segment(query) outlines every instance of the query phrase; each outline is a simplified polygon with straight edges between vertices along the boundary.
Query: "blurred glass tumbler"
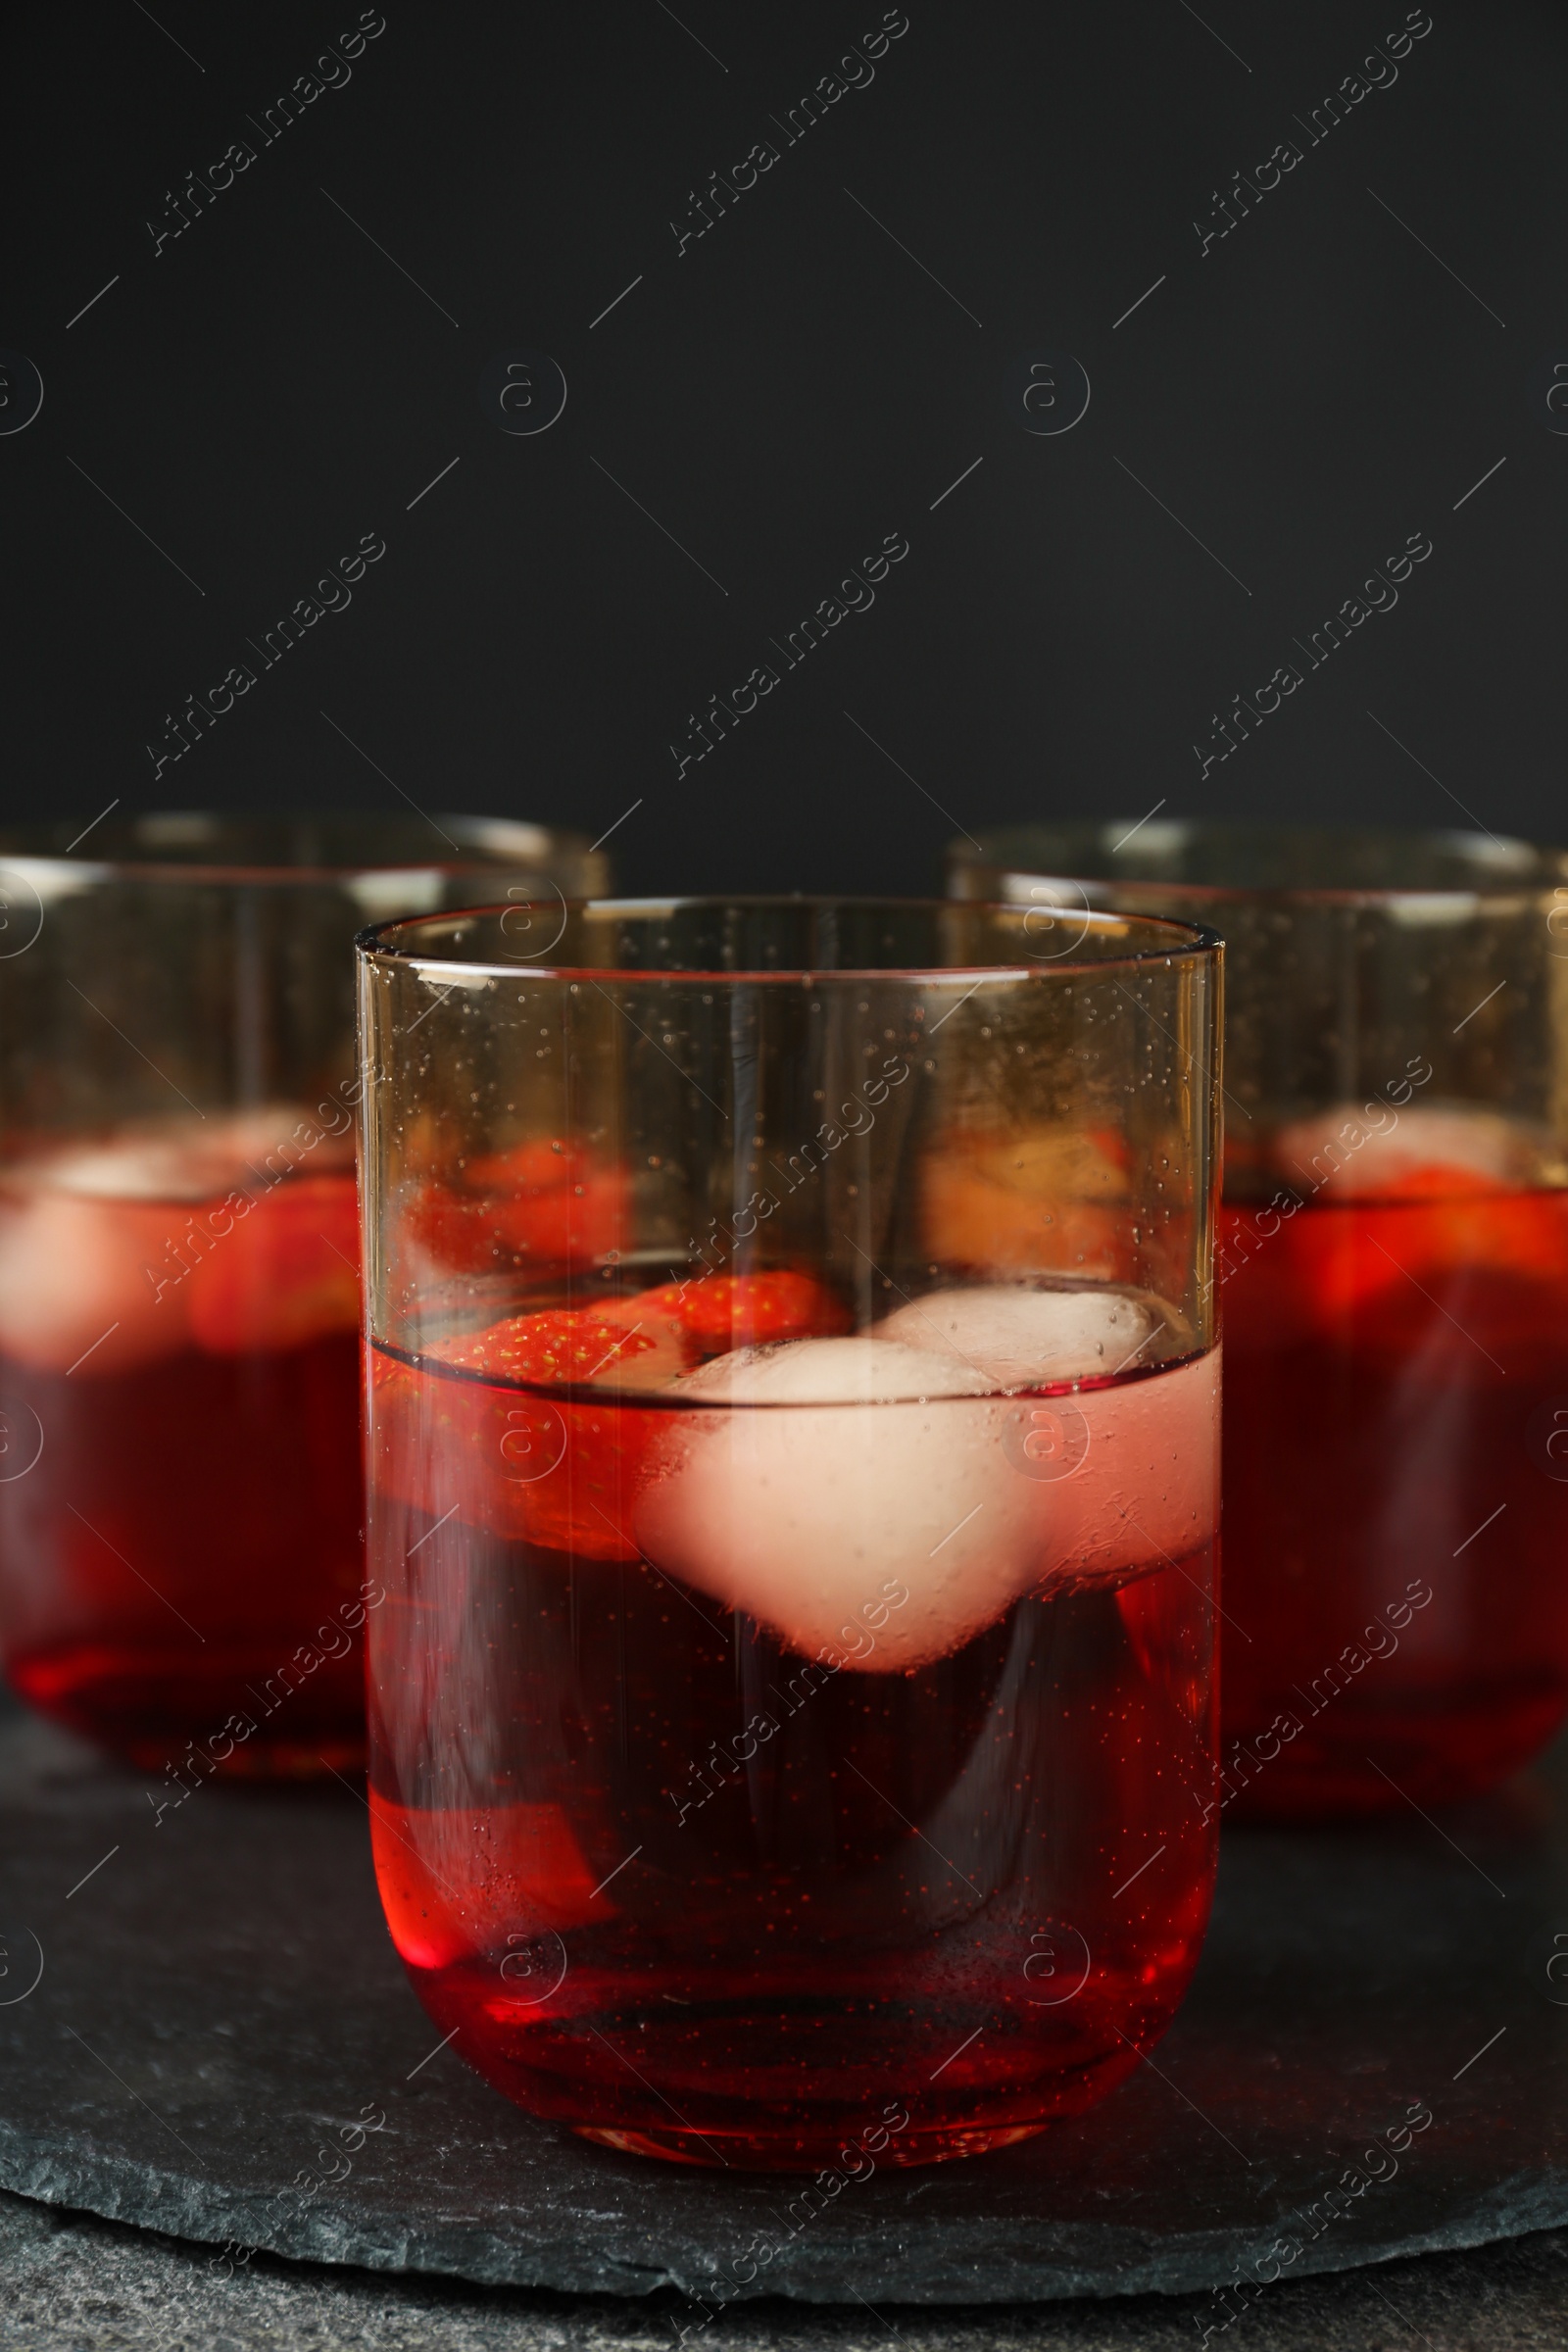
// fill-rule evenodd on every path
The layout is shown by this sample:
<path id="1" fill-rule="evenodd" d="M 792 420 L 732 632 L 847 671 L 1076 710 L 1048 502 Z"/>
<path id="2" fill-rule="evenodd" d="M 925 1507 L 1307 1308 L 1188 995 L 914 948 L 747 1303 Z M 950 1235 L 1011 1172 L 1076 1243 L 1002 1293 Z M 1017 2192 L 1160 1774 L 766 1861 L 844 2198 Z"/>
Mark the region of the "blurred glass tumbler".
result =
<path id="1" fill-rule="evenodd" d="M 1217 1828 L 1211 1664 L 1219 1365 L 1208 1322 L 1219 950 L 1202 932 L 1097 915 L 1066 959 L 1040 960 L 1023 911 L 909 903 L 693 901 L 574 906 L 547 958 L 507 909 L 396 923 L 361 939 L 370 1417 L 370 1573 L 388 1596 L 368 1620 L 371 1814 L 380 1895 L 418 1996 L 461 2054 L 521 2106 L 615 2148 L 703 2164 L 861 2172 L 1003 2146 L 1103 2095 L 1169 2023 L 1206 1926 Z M 1059 1220 L 1018 1249 L 1008 1190 L 1018 1169 L 1051 1171 Z M 518 1175 L 554 1161 L 572 1173 L 569 1195 L 519 1200 Z"/>
<path id="2" fill-rule="evenodd" d="M 0 1655 L 13 1686 L 41 1710 L 155 1771 L 270 1775 L 352 1765 L 364 1756 L 359 1241 L 354 1167 L 354 933 L 366 920 L 521 891 L 528 899 L 597 886 L 603 869 L 580 839 L 508 821 L 337 817 L 234 818 L 192 813 L 103 823 L 71 855 L 72 825 L 0 833 Z"/>
<path id="3" fill-rule="evenodd" d="M 1030 903 L 1069 935 L 1085 905 L 1109 905 L 1212 924 L 1227 939 L 1226 1159 L 1218 1274 L 1230 1366 L 1225 1408 L 1226 1609 L 1223 1801 L 1256 1817 L 1307 1817 L 1460 1799 L 1530 1761 L 1561 1724 L 1568 1693 L 1568 858 L 1485 834 L 1305 831 L 1154 822 L 1019 828 L 952 855 L 956 894 Z"/>

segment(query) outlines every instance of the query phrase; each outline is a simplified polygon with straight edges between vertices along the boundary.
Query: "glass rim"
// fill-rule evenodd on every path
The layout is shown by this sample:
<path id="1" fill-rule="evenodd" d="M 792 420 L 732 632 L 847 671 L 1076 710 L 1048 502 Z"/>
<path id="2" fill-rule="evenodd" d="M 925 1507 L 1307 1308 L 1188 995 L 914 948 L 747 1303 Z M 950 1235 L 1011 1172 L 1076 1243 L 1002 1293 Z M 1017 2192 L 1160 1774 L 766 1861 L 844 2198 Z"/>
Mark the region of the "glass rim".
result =
<path id="1" fill-rule="evenodd" d="M 1156 891 L 1179 897 L 1194 907 L 1264 903 L 1329 908 L 1339 906 L 1377 909 L 1443 903 L 1461 908 L 1495 910 L 1518 905 L 1549 905 L 1558 889 L 1568 892 L 1568 864 L 1561 884 L 1522 880 L 1510 887 L 1446 885 L 1394 887 L 1259 884 L 1207 884 L 1144 874 L 1121 876 L 1056 873 L 1030 867 L 997 866 L 989 869 L 998 877 L 1029 882 L 1044 888 Z M 960 905 L 995 905 L 1027 910 L 1027 900 L 955 900 Z M 1074 910 L 1070 902 L 1038 900 L 1040 911 Z M 1186 918 L 1174 914 L 1152 919 L 1184 922 Z M 1195 920 L 1187 927 L 1205 930 L 1212 927 Z M 1117 909 L 1107 906 L 1091 911 L 1113 912 Z"/>
<path id="2" fill-rule="evenodd" d="M 932 983 L 969 977 L 1015 981 L 1103 973 L 1189 961 L 1219 963 L 1225 947 L 1222 935 L 1206 926 L 1173 917 L 1084 906 L 1082 939 L 1092 930 L 1134 926 L 1164 937 L 1119 954 L 1074 962 L 1071 951 L 1019 962 L 830 966 L 798 965 L 753 968 L 559 963 L 520 955 L 504 960 L 423 954 L 408 935 L 559 904 L 563 932 L 572 912 L 664 920 L 684 909 L 734 910 L 882 909 L 949 916 L 989 913 L 1013 919 L 1059 909 L 1027 907 L 1016 902 L 826 893 L 779 894 L 708 894 L 569 900 L 559 889 L 549 898 L 431 911 L 368 925 L 355 936 L 355 952 L 368 965 L 512 979 L 527 964 L 537 977 L 571 982 L 677 980 L 713 985 L 815 984 L 900 980 Z"/>
<path id="3" fill-rule="evenodd" d="M 1400 850 L 1456 853 L 1487 840 L 1505 855 L 1520 854 L 1511 873 L 1495 864 L 1468 879 L 1422 883 L 1210 882 L 1133 869 L 1093 872 L 1058 864 L 1032 863 L 1013 853 L 1027 835 L 1109 835 L 1123 819 L 1032 820 L 989 829 L 977 851 L 970 836 L 951 841 L 945 856 L 949 874 L 983 872 L 994 886 L 1004 879 L 1076 888 L 1155 890 L 1172 894 L 1196 907 L 1249 901 L 1376 907 L 1416 901 L 1482 902 L 1490 904 L 1549 899 L 1557 887 L 1568 886 L 1568 851 L 1519 836 L 1496 836 L 1483 828 L 1337 825 L 1306 826 L 1273 825 L 1221 818 L 1193 817 L 1170 820 L 1189 840 L 1225 845 L 1244 841 L 1378 846 L 1395 853 Z M 996 904 L 990 896 L 967 904 Z M 1113 858 L 1120 842 L 1102 854 Z M 1124 841 L 1139 830 L 1135 819 Z"/>
<path id="4" fill-rule="evenodd" d="M 54 842 L 69 820 L 36 819 L 0 823 L 0 872 L 68 871 L 87 883 L 123 882 L 200 886 L 332 886 L 371 876 L 408 874 L 477 875 L 543 862 L 554 855 L 592 856 L 586 833 L 531 820 L 442 811 L 434 817 L 416 811 L 439 834 L 444 826 L 456 829 L 442 855 L 376 855 L 374 835 L 411 821 L 401 813 L 347 808 L 226 811 L 204 809 L 132 812 L 130 824 L 167 828 L 166 851 L 177 847 L 181 828 L 212 828 L 216 836 L 253 834 L 292 824 L 365 829 L 367 854 L 309 864 L 260 857 L 201 860 L 163 854 L 151 843 L 146 854 L 74 855 Z M 85 841 L 92 825 L 76 838 Z"/>

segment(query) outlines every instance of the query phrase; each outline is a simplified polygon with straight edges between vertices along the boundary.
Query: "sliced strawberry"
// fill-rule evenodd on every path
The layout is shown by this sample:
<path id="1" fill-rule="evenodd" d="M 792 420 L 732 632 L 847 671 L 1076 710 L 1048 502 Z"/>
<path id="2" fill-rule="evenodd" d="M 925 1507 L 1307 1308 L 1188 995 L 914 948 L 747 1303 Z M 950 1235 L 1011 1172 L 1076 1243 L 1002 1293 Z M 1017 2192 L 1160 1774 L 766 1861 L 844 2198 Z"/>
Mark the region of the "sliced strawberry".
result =
<path id="1" fill-rule="evenodd" d="M 535 1142 L 469 1161 L 459 1186 L 433 1182 L 422 1189 L 404 1214 L 404 1235 L 448 1270 L 475 1273 L 530 1267 L 577 1266 L 594 1260 L 620 1245 L 628 1219 L 626 1178 L 620 1168 L 595 1163 L 581 1147 Z"/>
<path id="2" fill-rule="evenodd" d="M 1417 1348 L 1479 1346 L 1505 1361 L 1539 1316 L 1542 1286 L 1568 1287 L 1568 1195 L 1541 1185 L 1542 1141 L 1533 1129 L 1476 1104 L 1414 1103 L 1399 1110 L 1348 1102 L 1291 1123 L 1248 1148 L 1250 1201 L 1223 1207 L 1221 1266 L 1228 1331 L 1245 1348 L 1278 1350 L 1309 1339 L 1396 1356 Z M 1227 1155 L 1227 1187 L 1235 1192 L 1236 1154 Z M 1271 1175 L 1280 1185 L 1271 1200 L 1262 1192 Z"/>
<path id="3" fill-rule="evenodd" d="M 635 1358 L 653 1351 L 655 1341 L 590 1308 L 554 1310 L 512 1317 L 478 1331 L 432 1343 L 424 1352 L 437 1361 L 506 1381 L 552 1386 L 586 1382 L 609 1371 L 613 1377 Z"/>
<path id="4" fill-rule="evenodd" d="M 778 1271 L 736 1276 L 712 1276 L 686 1289 L 683 1315 L 684 1326 L 704 1353 L 723 1352 L 736 1348 L 802 1337 L 841 1335 L 850 1329 L 852 1318 L 837 1297 L 811 1276 L 796 1272 Z"/>
<path id="5" fill-rule="evenodd" d="M 622 1299 L 603 1310 L 608 1320 L 648 1332 L 667 1331 L 676 1337 L 688 1364 L 743 1347 L 803 1337 L 839 1335 L 851 1329 L 852 1318 L 840 1299 L 812 1275 L 781 1270 L 741 1275 L 709 1275 L 678 1284 L 666 1284 Z"/>
<path id="6" fill-rule="evenodd" d="M 1227 1212 L 1222 1223 L 1232 1237 L 1221 1261 L 1234 1269 L 1223 1294 L 1228 1335 L 1249 1350 L 1285 1348 L 1308 1338 L 1396 1357 L 1440 1345 L 1483 1348 L 1509 1366 L 1540 1326 L 1544 1299 L 1555 1297 L 1568 1313 L 1568 1193 L 1542 1191 L 1454 1198 L 1452 1169 L 1442 1171 L 1443 1197 L 1391 1202 L 1360 1200 L 1304 1205 L 1278 1225 L 1270 1211 Z"/>
<path id="7" fill-rule="evenodd" d="M 449 1513 L 497 1535 L 597 1559 L 635 1559 L 639 1549 L 628 1530 L 640 1466 L 666 1415 L 637 1404 L 560 1402 L 489 1381 L 548 1385 L 614 1380 L 639 1358 L 646 1372 L 680 1368 L 652 1333 L 635 1332 L 589 1310 L 574 1309 L 510 1318 L 483 1331 L 432 1344 L 426 1356 L 455 1370 L 490 1376 L 481 1380 L 447 1378 L 376 1356 L 372 1379 L 372 1446 L 378 1484 L 434 1520 Z"/>
<path id="8" fill-rule="evenodd" d="M 559 1804 L 539 1802 L 468 1808 L 407 1808 L 384 1797 L 372 1783 L 368 1796 L 373 1863 L 390 1933 L 401 1957 L 414 1967 L 439 1968 L 480 1953 L 489 1958 L 514 1940 L 520 1924 L 549 1931 L 614 1918 L 615 1902 L 597 1883 L 602 1874 L 587 1863 L 566 1814 Z M 505 1994 L 514 1977 L 532 1992 L 544 1987 L 520 1966 L 500 1988 Z"/>
<path id="9" fill-rule="evenodd" d="M 956 1132 L 936 1148 L 925 1162 L 922 1210 L 927 1244 L 932 1258 L 989 1273 L 1067 1273 L 1100 1280 L 1137 1279 L 1136 1250 L 1130 1236 L 1131 1165 L 1126 1142 L 1113 1128 L 1076 1128 L 1063 1123 L 996 1136 Z"/>
<path id="10" fill-rule="evenodd" d="M 356 1330 L 360 1319 L 360 1248 L 356 1188 L 352 1175 L 290 1178 L 266 1195 L 250 1197 L 249 1210 L 213 1244 L 189 1276 L 189 1324 L 197 1345 L 218 1355 L 292 1348 L 331 1332 Z"/>
<path id="11" fill-rule="evenodd" d="M 646 1394 L 706 1357 L 759 1342 L 844 1331 L 851 1319 L 840 1301 L 811 1276 L 785 1271 L 663 1285 L 602 1308 L 561 1309 L 508 1318 L 485 1329 L 432 1343 L 425 1359 L 481 1379 L 448 1379 L 377 1355 L 373 1371 L 374 1449 L 379 1484 L 434 1520 L 448 1512 L 497 1535 L 599 1559 L 635 1559 L 639 1549 L 630 1532 L 632 1505 L 651 1447 L 669 1416 L 644 1402 L 617 1402 L 615 1391 Z M 519 1392 L 592 1383 L 606 1388 L 604 1402 L 565 1401 Z"/>

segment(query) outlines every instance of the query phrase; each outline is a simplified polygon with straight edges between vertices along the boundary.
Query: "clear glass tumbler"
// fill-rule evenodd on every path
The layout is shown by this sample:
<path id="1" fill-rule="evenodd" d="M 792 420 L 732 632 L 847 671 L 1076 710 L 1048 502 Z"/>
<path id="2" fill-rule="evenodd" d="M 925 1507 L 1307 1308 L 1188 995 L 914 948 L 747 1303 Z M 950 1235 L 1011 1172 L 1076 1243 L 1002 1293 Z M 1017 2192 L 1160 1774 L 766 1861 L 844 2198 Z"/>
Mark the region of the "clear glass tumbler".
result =
<path id="1" fill-rule="evenodd" d="M 1568 1708 L 1568 858 L 1480 833 L 1334 832 L 1157 822 L 1019 828 L 953 856 L 956 889 L 1055 910 L 1107 904 L 1210 923 L 1227 939 L 1226 1155 L 1218 1276 L 1230 1369 L 1225 1407 L 1226 1628 L 1222 1801 L 1258 1817 L 1311 1817 L 1457 1799 L 1491 1785 L 1540 1752 Z"/>
<path id="2" fill-rule="evenodd" d="M 616 2148 L 698 2163 L 799 2170 L 938 2160 L 1020 2140 L 1106 2092 L 1169 2022 L 1193 1970 L 1207 1917 L 1216 1838 L 1212 1661 L 1218 1368 L 1209 1320 L 1219 949 L 1186 926 L 1096 915 L 1064 935 L 1020 909 L 801 900 L 638 903 L 427 916 L 361 940 L 371 1489 L 370 1797 L 377 1878 L 393 1937 L 426 2009 L 467 2061 L 523 2107 Z"/>
<path id="3" fill-rule="evenodd" d="M 214 1771 L 264 1776 L 350 1766 L 364 1756 L 362 1627 L 367 1606 L 358 1336 L 361 1286 L 355 1189 L 354 934 L 368 919 L 518 892 L 528 899 L 598 886 L 603 866 L 580 839 L 506 821 L 344 816 L 255 818 L 181 813 L 104 823 L 0 832 L 0 1658 L 15 1689 L 43 1711 L 167 1777 L 167 1802 Z"/>

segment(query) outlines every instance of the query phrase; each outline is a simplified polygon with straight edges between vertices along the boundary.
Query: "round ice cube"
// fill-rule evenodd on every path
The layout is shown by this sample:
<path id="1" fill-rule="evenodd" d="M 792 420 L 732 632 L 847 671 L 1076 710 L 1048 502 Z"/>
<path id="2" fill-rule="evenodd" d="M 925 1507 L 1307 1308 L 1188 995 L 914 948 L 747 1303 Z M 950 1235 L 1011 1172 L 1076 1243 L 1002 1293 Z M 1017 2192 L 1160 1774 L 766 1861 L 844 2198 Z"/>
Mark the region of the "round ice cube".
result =
<path id="1" fill-rule="evenodd" d="M 1071 1405 L 1085 1424 L 1080 1465 L 1070 1477 L 1033 1488 L 1041 1498 L 1042 1577 L 1037 1592 L 1064 1583 L 1110 1584 L 1182 1557 L 1214 1535 L 1219 1517 L 1219 1420 L 1221 1356 L 1217 1348 L 1178 1365 L 1054 1399 L 1047 1410 Z M 1010 1409 L 1025 1416 L 1039 1408 L 1022 1399 Z"/>
<path id="2" fill-rule="evenodd" d="M 956 1359 L 933 1361 L 930 1352 L 896 1339 L 864 1334 L 855 1338 L 818 1338 L 734 1349 L 673 1384 L 670 1395 L 735 1404 L 825 1405 L 885 1403 L 990 1394 L 997 1385 L 983 1370 Z"/>
<path id="3" fill-rule="evenodd" d="M 790 1648 L 872 1672 L 907 1671 L 957 1650 L 1027 1592 L 1045 1597 L 1068 1585 L 1110 1583 L 1180 1558 L 1213 1534 L 1217 1513 L 1218 1352 L 1166 1371 L 1085 1391 L 1042 1407 L 995 1394 L 992 1375 L 950 1352 L 867 1336 L 791 1343 L 723 1356 L 672 1385 L 667 1396 L 689 1403 L 656 1452 L 633 1517 L 636 1539 L 654 1564 L 768 1625 Z M 1036 1410 L 1076 1414 L 1083 1438 L 1067 1476 L 1037 1476 L 1018 1420 Z"/>
<path id="4" fill-rule="evenodd" d="M 353 1134 L 349 1126 L 329 1135 L 301 1106 L 279 1102 L 230 1114 L 142 1124 L 27 1166 L 25 1180 L 73 1195 L 103 1199 L 196 1202 L 237 1191 L 265 1189 L 291 1173 L 319 1174 L 353 1165 Z"/>
<path id="5" fill-rule="evenodd" d="M 1038 1560 L 1038 1493 L 1013 1472 L 1001 1446 L 1003 1401 L 983 1395 L 993 1384 L 959 1360 L 864 1336 L 802 1341 L 727 1354 L 672 1385 L 668 1398 L 689 1400 L 634 1511 L 636 1538 L 655 1564 L 768 1625 L 792 1648 L 875 1672 L 901 1672 L 950 1653 L 997 1619 L 1032 1583 Z"/>
<path id="6" fill-rule="evenodd" d="M 1270 1156 L 1281 1177 L 1297 1191 L 1326 1191 L 1339 1200 L 1440 1196 L 1445 1190 L 1462 1194 L 1530 1182 L 1537 1153 L 1534 1137 L 1517 1123 L 1479 1106 L 1415 1103 L 1397 1110 L 1381 1101 L 1341 1104 L 1281 1128 L 1272 1139 Z"/>
<path id="7" fill-rule="evenodd" d="M 879 1338 L 959 1358 L 999 1389 L 1016 1390 L 1113 1374 L 1137 1357 L 1155 1330 L 1159 1312 L 1152 1301 L 1111 1288 L 1037 1289 L 1019 1285 L 974 1286 L 938 1291 L 901 1307 L 876 1327 Z"/>
<path id="8" fill-rule="evenodd" d="M 352 1136 L 328 1137 L 298 1106 L 275 1104 L 237 1114 L 148 1123 L 11 1168 L 0 1202 L 0 1350 L 39 1369 L 98 1377 L 169 1354 L 189 1343 L 188 1309 L 194 1288 L 185 1275 L 214 1246 L 208 1210 L 237 1191 L 263 1195 L 296 1166 L 317 1175 L 352 1156 Z"/>
<path id="9" fill-rule="evenodd" d="M 168 1275 L 168 1246 L 183 1227 L 184 1211 L 168 1204 L 37 1190 L 0 1201 L 0 1352 L 39 1370 L 64 1373 L 80 1364 L 79 1378 L 97 1377 L 176 1351 L 187 1340 L 187 1297 L 184 1287 L 167 1282 L 160 1299 L 154 1284 Z"/>
<path id="10" fill-rule="evenodd" d="M 905 1305 L 878 1327 L 879 1333 L 961 1363 L 1014 1394 L 1088 1380 L 1112 1383 L 1011 1407 L 1004 1425 L 1004 1449 L 1021 1475 L 1039 1488 L 1038 1529 L 1043 1548 L 1040 1591 L 1070 1577 L 1100 1582 L 1178 1556 L 1210 1534 L 1216 1522 L 1218 1352 L 1151 1378 L 1148 1356 L 1161 1337 L 1167 1348 L 1187 1336 L 1175 1311 L 1156 1299 L 1102 1286 L 1062 1289 L 977 1285 L 938 1292 Z"/>

